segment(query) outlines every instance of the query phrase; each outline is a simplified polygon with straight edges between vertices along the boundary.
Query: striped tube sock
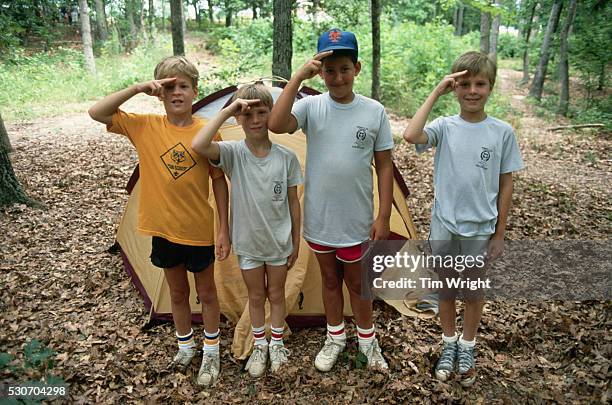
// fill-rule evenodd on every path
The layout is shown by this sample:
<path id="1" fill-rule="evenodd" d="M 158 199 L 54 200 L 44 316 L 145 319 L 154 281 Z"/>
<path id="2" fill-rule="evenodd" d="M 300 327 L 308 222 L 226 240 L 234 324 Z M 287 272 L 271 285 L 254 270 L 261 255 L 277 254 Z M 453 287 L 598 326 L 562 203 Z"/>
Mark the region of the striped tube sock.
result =
<path id="1" fill-rule="evenodd" d="M 284 325 L 280 327 L 272 327 L 271 330 L 271 338 L 270 345 L 283 345 L 283 343 Z"/>
<path id="2" fill-rule="evenodd" d="M 346 340 L 345 326 L 343 321 L 338 325 L 334 326 L 327 324 L 327 332 L 328 336 L 338 343 L 343 344 L 345 344 Z"/>
<path id="3" fill-rule="evenodd" d="M 203 351 L 205 353 L 207 353 L 219 355 L 219 336 L 220 332 L 218 328 L 216 332 L 210 333 L 205 330 L 205 335 Z"/>
<path id="4" fill-rule="evenodd" d="M 359 349 L 363 352 L 365 352 L 365 349 L 370 345 L 371 345 L 375 338 L 375 333 L 374 326 L 368 329 L 363 329 L 358 326 L 357 327 L 358 341 L 359 345 Z"/>
<path id="5" fill-rule="evenodd" d="M 265 326 L 263 325 L 259 327 L 256 327 L 252 326 L 252 332 L 254 340 L 254 344 L 257 345 L 263 345 L 267 346 L 268 342 L 265 335 Z"/>
<path id="6" fill-rule="evenodd" d="M 192 349 L 196 347 L 193 335 L 193 329 L 191 329 L 189 333 L 183 336 L 179 335 L 178 330 L 176 333 L 177 340 L 178 342 L 178 346 L 179 350 L 183 350 Z"/>

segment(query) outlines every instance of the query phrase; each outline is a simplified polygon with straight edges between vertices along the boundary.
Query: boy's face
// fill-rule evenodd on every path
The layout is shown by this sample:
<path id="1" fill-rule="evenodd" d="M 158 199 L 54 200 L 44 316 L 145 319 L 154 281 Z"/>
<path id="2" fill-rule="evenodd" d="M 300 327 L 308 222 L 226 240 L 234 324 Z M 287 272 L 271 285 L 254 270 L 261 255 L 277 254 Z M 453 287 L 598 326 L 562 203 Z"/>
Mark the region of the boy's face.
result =
<path id="1" fill-rule="evenodd" d="M 454 90 L 462 112 L 469 113 L 471 114 L 484 112 L 485 105 L 491 93 L 492 89 L 489 79 L 485 74 L 481 73 L 474 75 L 468 73 L 456 79 L 457 84 Z"/>
<path id="2" fill-rule="evenodd" d="M 164 107 L 168 115 L 181 116 L 187 114 L 191 114 L 192 104 L 197 94 L 197 89 L 193 88 L 192 80 L 188 76 L 181 74 L 176 74 L 176 81 L 165 84 L 162 92 L 159 98 L 164 103 Z"/>
<path id="3" fill-rule="evenodd" d="M 247 137 L 259 137 L 267 134 L 268 129 L 267 122 L 270 111 L 269 107 L 260 103 L 251 107 L 247 112 L 237 115 L 236 118 L 237 122 L 241 125 Z"/>
<path id="4" fill-rule="evenodd" d="M 341 103 L 348 103 L 352 101 L 353 97 L 353 86 L 355 77 L 359 74 L 361 66 L 359 61 L 355 65 L 349 56 L 331 57 L 324 58 L 320 75 L 324 82 L 330 94 L 335 101 Z"/>

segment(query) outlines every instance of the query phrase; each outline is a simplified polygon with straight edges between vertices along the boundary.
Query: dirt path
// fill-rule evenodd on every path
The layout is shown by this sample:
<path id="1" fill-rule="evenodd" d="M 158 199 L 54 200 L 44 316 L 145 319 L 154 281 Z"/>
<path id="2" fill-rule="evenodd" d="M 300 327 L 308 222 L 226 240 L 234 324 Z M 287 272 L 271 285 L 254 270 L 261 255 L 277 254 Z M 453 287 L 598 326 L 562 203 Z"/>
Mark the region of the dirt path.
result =
<path id="1" fill-rule="evenodd" d="M 53 373 L 71 384 L 71 403 L 160 402 L 164 403 L 209 401 L 221 403 L 264 401 L 302 403 L 370 402 L 375 401 L 400 403 L 521 401 L 544 402 L 606 402 L 609 361 L 609 303 L 558 303 L 490 302 L 485 309 L 478 353 L 479 382 L 467 392 L 454 383 L 438 383 L 430 373 L 438 355 L 440 330 L 436 321 L 402 317 L 385 305 L 376 305 L 375 318 L 379 339 L 392 370 L 388 377 L 355 368 L 356 340 L 350 337 L 349 352 L 329 375 L 316 372 L 311 365 L 321 342 L 322 327 L 296 331 L 289 340 L 294 365 L 282 376 L 268 376 L 258 381 L 251 380 L 229 353 L 233 325 L 221 324 L 223 371 L 215 390 L 200 390 L 193 382 L 199 364 L 194 363 L 185 374 L 164 371 L 175 345 L 169 323 L 141 331 L 147 318 L 142 301 L 123 270 L 120 256 L 108 253 L 127 197 L 123 188 L 138 158 L 132 146 L 124 137 L 111 135 L 85 114 L 91 102 L 77 106 L 82 112 L 17 124 L 6 123 L 15 151 L 12 155 L 14 169 L 30 195 L 46 203 L 46 211 L 18 205 L 0 212 L 0 350 L 16 357 L 11 363 L 17 371 L 0 367 L 0 380 L 21 381 L 41 378 L 41 370 L 24 367 L 24 342 L 37 338 L 57 353 Z M 524 90 L 512 84 L 515 72 L 501 70 L 501 91 L 510 92 L 516 109 L 521 111 L 519 140 L 528 169 L 516 175 L 514 204 L 508 236 L 513 239 L 574 238 L 607 238 L 610 232 L 609 193 L 604 182 L 609 176 L 609 164 L 600 159 L 610 142 L 572 134 L 551 134 L 541 130 L 548 125 L 523 108 Z M 404 142 L 396 148 L 395 159 L 412 191 L 409 201 L 422 238 L 427 236 L 431 198 L 432 154 L 418 156 Z M 139 94 L 124 105 L 127 111 L 162 113 L 162 106 L 153 98 Z M 200 68 L 210 68 L 215 62 L 201 51 L 191 57 L 199 61 Z M 393 133 L 400 134 L 408 120 L 392 119 Z M 594 162 L 583 161 L 585 147 L 593 143 Z M 193 327 L 201 343 L 201 324 Z M 354 337 L 353 327 L 348 325 L 349 336 Z"/>

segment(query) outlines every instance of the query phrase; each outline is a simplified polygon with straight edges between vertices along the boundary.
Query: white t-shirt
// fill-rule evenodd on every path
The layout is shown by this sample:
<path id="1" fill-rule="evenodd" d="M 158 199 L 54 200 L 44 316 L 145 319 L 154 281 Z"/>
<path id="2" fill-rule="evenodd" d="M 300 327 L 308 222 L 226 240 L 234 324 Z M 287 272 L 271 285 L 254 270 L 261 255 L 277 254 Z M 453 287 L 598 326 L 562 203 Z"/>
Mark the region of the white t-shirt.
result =
<path id="1" fill-rule="evenodd" d="M 248 256 L 253 259 L 264 261 L 275 260 L 289 256 L 293 250 L 291 230 L 291 219 L 288 200 L 287 189 L 302 183 L 303 179 L 299 162 L 294 152 L 284 146 L 273 144 L 267 157 L 259 158 L 253 155 L 244 140 L 219 142 L 220 152 L 220 162 L 210 162 L 222 169 L 231 180 L 231 237 L 235 254 Z"/>
<path id="2" fill-rule="evenodd" d="M 499 192 L 499 174 L 517 171 L 524 167 L 517 141 L 511 126 L 504 121 L 490 117 L 478 123 L 471 123 L 456 115 L 436 119 L 426 126 L 424 130 L 428 138 L 428 144 L 416 145 L 417 152 L 421 153 L 432 147 L 436 147 L 434 162 L 434 179 L 435 199 L 432 215 L 437 217 L 448 230 L 455 234 L 468 237 L 494 234 L 498 216 L 497 203 Z"/>
<path id="3" fill-rule="evenodd" d="M 292 112 L 307 138 L 307 147 L 304 207 L 304 238 L 308 241 L 331 247 L 346 247 L 356 245 L 368 239 L 373 219 L 373 186 L 372 163 L 374 152 L 393 149 L 393 142 L 389 122 L 384 108 L 379 102 L 357 94 L 350 104 L 341 104 L 334 101 L 328 93 L 315 96 L 305 97 L 294 104 Z"/>

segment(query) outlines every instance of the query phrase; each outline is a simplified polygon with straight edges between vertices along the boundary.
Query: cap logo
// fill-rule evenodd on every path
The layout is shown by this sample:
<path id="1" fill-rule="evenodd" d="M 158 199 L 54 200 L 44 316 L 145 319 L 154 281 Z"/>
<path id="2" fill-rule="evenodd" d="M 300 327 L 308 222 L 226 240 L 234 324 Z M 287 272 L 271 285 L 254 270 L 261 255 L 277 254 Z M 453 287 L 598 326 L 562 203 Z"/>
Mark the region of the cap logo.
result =
<path id="1" fill-rule="evenodd" d="M 341 36 L 341 32 L 339 31 L 330 31 L 329 34 L 329 40 L 333 42 L 337 42 L 340 40 Z"/>

